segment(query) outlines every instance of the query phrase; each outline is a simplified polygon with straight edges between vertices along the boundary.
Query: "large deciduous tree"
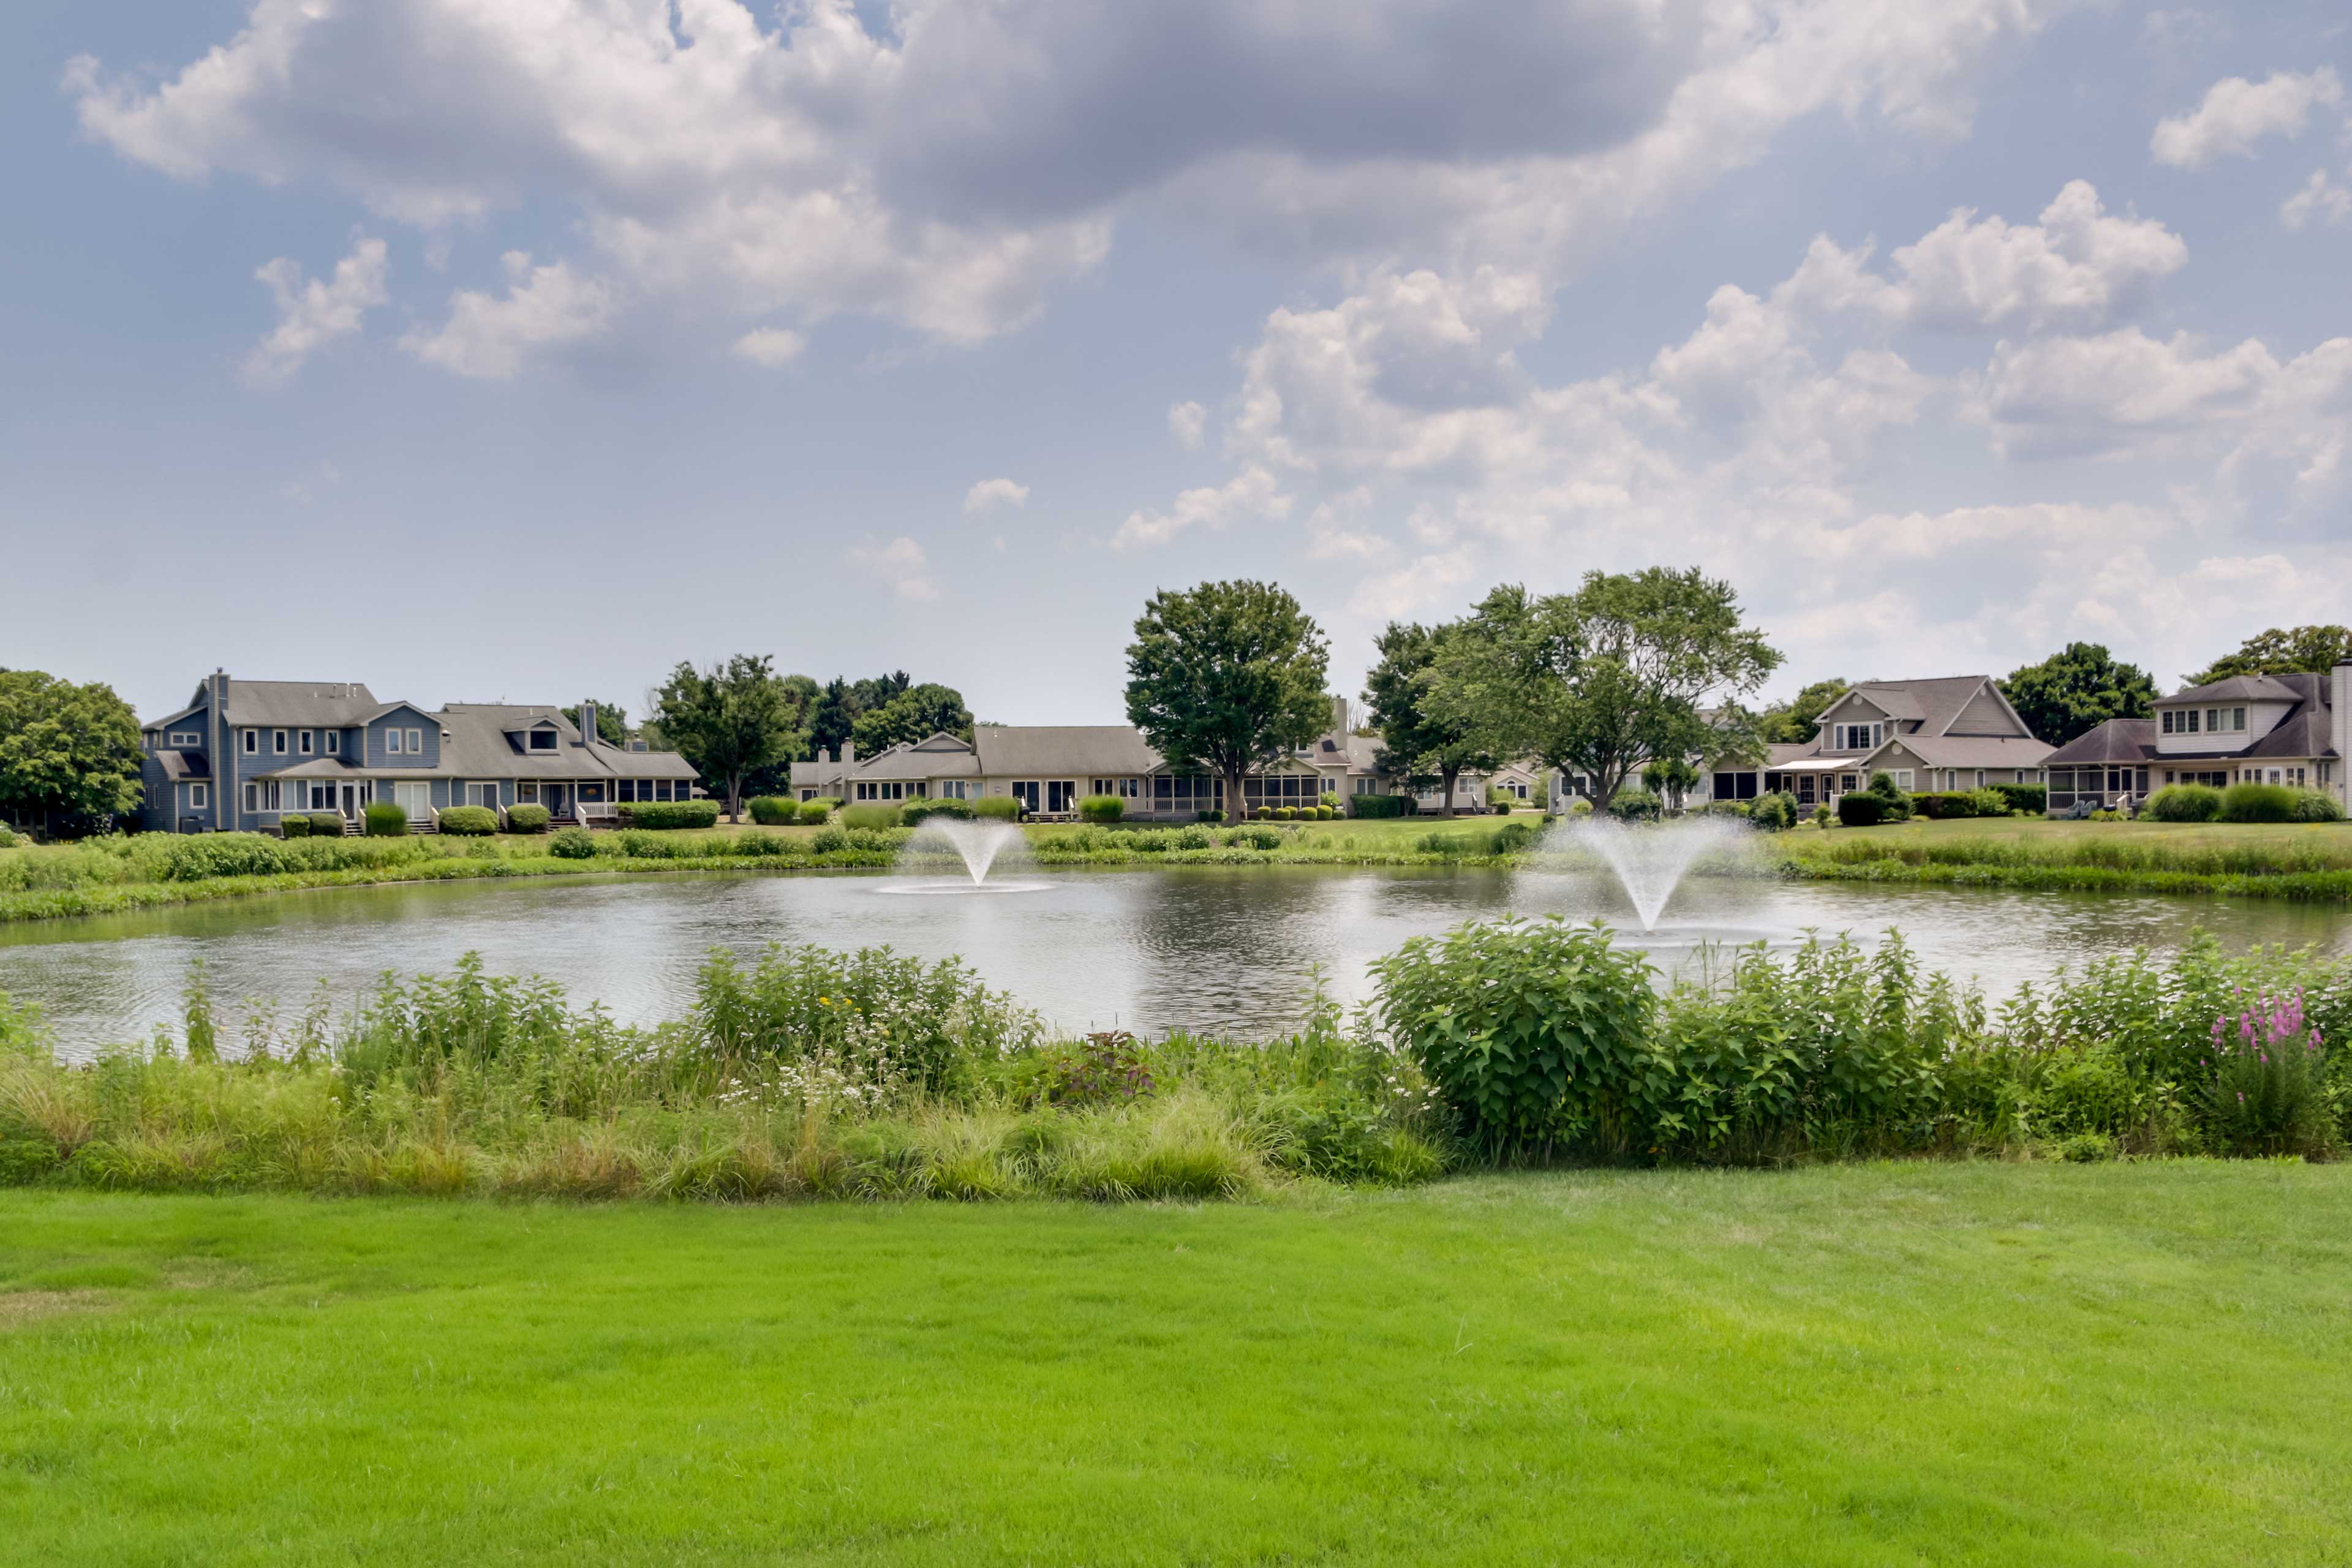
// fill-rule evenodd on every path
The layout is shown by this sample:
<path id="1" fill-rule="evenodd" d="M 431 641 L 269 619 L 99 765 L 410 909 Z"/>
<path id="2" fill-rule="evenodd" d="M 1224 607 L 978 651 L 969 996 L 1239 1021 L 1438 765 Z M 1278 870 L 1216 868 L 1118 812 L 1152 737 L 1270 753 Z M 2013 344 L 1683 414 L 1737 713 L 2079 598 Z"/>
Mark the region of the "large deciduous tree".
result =
<path id="1" fill-rule="evenodd" d="M 1246 774 L 1309 742 L 1331 724 L 1332 708 L 1325 690 L 1328 647 L 1320 630 L 1289 594 L 1273 584 L 1245 581 L 1206 583 L 1188 591 L 1160 591 L 1134 626 L 1136 640 L 1128 648 L 1127 715 L 1175 771 L 1210 773 L 1223 781 L 1227 808 L 1238 815 L 1244 807 Z"/>
<path id="2" fill-rule="evenodd" d="M 2003 694 L 2037 738 L 2053 746 L 2063 746 L 2110 719 L 2146 717 L 2158 694 L 2150 675 L 2137 667 L 2116 660 L 2105 646 L 2077 642 L 2037 664 L 2021 667 L 1999 683 Z"/>
<path id="3" fill-rule="evenodd" d="M 730 817 L 740 820 L 743 781 L 763 766 L 795 755 L 804 737 L 793 725 L 796 711 L 789 687 L 773 673 L 769 657 L 738 655 L 705 672 L 681 661 L 655 698 L 655 717 L 666 737 L 705 777 L 724 782 Z"/>
<path id="4" fill-rule="evenodd" d="M 2187 678 L 2186 685 L 2197 686 L 2239 675 L 2305 672 L 2327 673 L 2337 662 L 2352 658 L 2352 628 L 2335 625 L 2318 625 L 2287 628 L 2270 628 L 2249 638 L 2235 651 L 2222 657 L 2203 671 Z"/>
<path id="5" fill-rule="evenodd" d="M 625 710 L 616 704 L 609 704 L 600 700 L 590 700 L 594 701 L 597 709 L 597 738 L 607 744 L 619 747 L 626 743 L 628 732 Z M 582 707 L 571 706 L 559 710 L 577 727 L 581 720 Z"/>
<path id="6" fill-rule="evenodd" d="M 1766 709 L 1760 717 L 1761 739 L 1769 743 L 1806 743 L 1817 737 L 1821 717 L 1853 684 L 1841 677 L 1811 682 L 1787 702 Z"/>
<path id="7" fill-rule="evenodd" d="M 100 826 L 137 811 L 142 796 L 140 730 L 134 712 L 104 683 L 78 685 L 41 672 L 0 670 L 0 807 L 23 816 L 60 818 L 73 829 Z"/>
<path id="8" fill-rule="evenodd" d="M 851 731 L 860 756 L 871 755 L 899 742 L 919 741 L 940 731 L 970 739 L 974 719 L 958 690 L 934 682 L 908 686 L 878 706 L 857 715 Z"/>
<path id="9" fill-rule="evenodd" d="M 1464 771 L 1491 771 L 1497 763 L 1494 753 L 1480 747 L 1463 725 L 1441 720 L 1428 710 L 1426 681 L 1440 646 L 1453 627 L 1391 622 L 1375 643 L 1381 658 L 1368 674 L 1363 697 L 1384 743 L 1388 766 L 1410 782 L 1433 777 L 1441 786 L 1444 816 L 1454 816 L 1455 782 Z"/>
<path id="10" fill-rule="evenodd" d="M 812 703 L 806 726 L 812 746 L 820 753 L 838 757 L 841 747 L 851 739 L 857 712 L 847 681 L 837 676 L 826 683 Z"/>
<path id="11" fill-rule="evenodd" d="M 1782 661 L 1759 631 L 1742 625 L 1735 591 L 1699 570 L 1656 567 L 1624 575 L 1590 572 L 1573 594 L 1537 596 L 1517 585 L 1498 586 L 1441 647 L 1428 678 L 1430 707 L 1497 755 L 1537 757 L 1549 767 L 1587 773 L 1598 801 L 1605 806 L 1624 782 L 1654 760 L 1716 756 L 1726 740 L 1717 720 L 1757 689 Z"/>

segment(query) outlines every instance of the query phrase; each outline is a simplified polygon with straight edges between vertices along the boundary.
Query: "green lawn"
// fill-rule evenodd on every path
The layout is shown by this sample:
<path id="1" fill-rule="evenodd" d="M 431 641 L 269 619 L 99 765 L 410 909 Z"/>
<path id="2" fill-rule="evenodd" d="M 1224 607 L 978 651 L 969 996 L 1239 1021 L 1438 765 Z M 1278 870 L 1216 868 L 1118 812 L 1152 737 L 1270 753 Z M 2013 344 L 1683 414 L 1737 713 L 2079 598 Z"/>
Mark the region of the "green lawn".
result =
<path id="1" fill-rule="evenodd" d="M 2318 851 L 2340 856 L 2344 866 L 2352 867 L 2352 826 L 2345 823 L 2292 824 L 2170 824 L 2144 821 L 2120 822 L 2063 821 L 2032 816 L 1924 820 L 1860 828 L 1839 827 L 1782 836 L 1780 846 L 1797 853 L 1845 839 L 1927 844 L 1961 840 L 1985 841 L 2055 849 L 2090 843 L 2110 843 L 2198 852 L 2219 849 Z"/>
<path id="2" fill-rule="evenodd" d="M 2289 1165 L 1906 1163 L 1762 1173 L 1580 1173 L 1483 1178 L 1416 1190 L 1223 1206 L 548 1207 L 457 1203 L 0 1194 L 0 1559 L 34 1563 L 2319 1563 L 2351 1561 L 2352 1171 Z"/>

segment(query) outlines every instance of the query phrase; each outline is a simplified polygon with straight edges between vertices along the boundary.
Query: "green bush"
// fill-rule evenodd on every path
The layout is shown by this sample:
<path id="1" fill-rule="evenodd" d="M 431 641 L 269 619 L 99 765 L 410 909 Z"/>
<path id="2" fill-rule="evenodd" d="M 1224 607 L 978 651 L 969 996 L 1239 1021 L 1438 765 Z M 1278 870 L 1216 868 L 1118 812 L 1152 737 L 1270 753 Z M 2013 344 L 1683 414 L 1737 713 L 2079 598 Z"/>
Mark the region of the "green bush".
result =
<path id="1" fill-rule="evenodd" d="M 1907 821 L 1913 814 L 1911 797 L 1898 784 L 1891 773 L 1882 771 L 1873 773 L 1866 793 L 1882 803 L 1882 820 L 1889 822 Z"/>
<path id="2" fill-rule="evenodd" d="M 327 812 L 308 814 L 310 836 L 314 837 L 342 837 L 345 834 L 345 821 L 339 814 Z"/>
<path id="3" fill-rule="evenodd" d="M 556 832 L 551 839 L 549 852 L 556 858 L 572 860 L 583 860 L 593 858 L 597 850 L 593 836 L 587 828 L 569 826 Z"/>
<path id="4" fill-rule="evenodd" d="M 2179 784 L 2159 788 L 2148 797 L 2142 815 L 2154 821 L 2168 823 L 2201 823 L 2213 821 L 2220 816 L 2222 805 L 2222 792 L 2210 786 L 2194 784 Z"/>
<path id="5" fill-rule="evenodd" d="M 1747 815 L 1751 823 L 1765 831 L 1775 832 L 1794 830 L 1800 819 L 1800 805 L 1794 795 L 1787 790 L 1762 794 L 1749 805 Z"/>
<path id="6" fill-rule="evenodd" d="M 2292 819 L 2299 823 L 2343 821 L 2346 814 L 2342 805 L 2332 794 L 2320 790 L 2296 789 L 2292 808 Z"/>
<path id="7" fill-rule="evenodd" d="M 1336 819 L 1339 814 L 1339 809 L 1327 798 L 1326 802 L 1314 807 L 1316 820 L 1328 821 Z"/>
<path id="8" fill-rule="evenodd" d="M 1371 966 L 1378 984 L 1378 1012 L 1389 1036 L 1414 1058 L 1473 1142 L 1493 1152 L 1545 1152 L 1569 1145 L 1632 1147 L 1651 1119 L 1638 1106 L 1654 1054 L 1649 1039 L 1659 1011 L 1646 961 L 1636 950 L 1615 948 L 1602 926 L 1571 927 L 1554 916 L 1533 923 L 1514 917 L 1492 923 L 1465 923 L 1438 936 L 1417 937 Z"/>
<path id="9" fill-rule="evenodd" d="M 470 805 L 449 807 L 440 813 L 439 828 L 443 834 L 465 837 L 481 837 L 494 835 L 498 826 L 497 813 L 486 806 Z"/>
<path id="10" fill-rule="evenodd" d="M 2044 784 L 1997 784 L 1988 786 L 2002 796 L 2011 811 L 2034 816 L 2047 815 L 2047 790 Z"/>
<path id="11" fill-rule="evenodd" d="M 839 815 L 842 825 L 853 828 L 885 829 L 900 826 L 902 816 L 901 808 L 894 805 L 873 804 L 861 804 L 843 807 Z"/>
<path id="12" fill-rule="evenodd" d="M 403 837 L 408 833 L 408 818 L 405 810 L 396 804 L 378 802 L 365 805 L 363 816 L 366 836 L 371 837 Z"/>
<path id="13" fill-rule="evenodd" d="M 802 826 L 822 826 L 829 820 L 833 812 L 838 807 L 839 803 L 829 797 L 815 797 L 799 804 L 796 810 L 796 820 Z"/>
<path id="14" fill-rule="evenodd" d="M 1850 827 L 1864 827 L 1879 825 L 1886 817 L 1886 806 L 1883 797 L 1870 793 L 1847 793 L 1840 798 L 1837 810 L 1838 819 L 1843 826 Z"/>
<path id="15" fill-rule="evenodd" d="M 1406 815 L 1408 810 L 1408 797 L 1395 795 L 1357 795 L 1349 798 L 1348 810 L 1350 816 L 1360 819 L 1380 819 L 1398 817 Z"/>
<path id="16" fill-rule="evenodd" d="M 1244 847 L 1263 851 L 1269 851 L 1278 848 L 1283 841 L 1283 836 L 1279 831 L 1270 827 L 1245 826 L 1234 829 L 1225 836 L 1224 842 L 1229 847 Z"/>
<path id="17" fill-rule="evenodd" d="M 820 856 L 839 853 L 851 847 L 850 835 L 842 826 L 828 825 L 813 836 L 810 841 L 810 847 L 813 853 Z"/>
<path id="18" fill-rule="evenodd" d="M 551 817 L 547 806 L 532 803 L 519 803 L 507 807 L 506 815 L 509 829 L 511 833 L 531 835 L 545 832 Z"/>
<path id="19" fill-rule="evenodd" d="M 288 839 L 304 838 L 310 837 L 311 832 L 311 823 L 307 816 L 299 815 L 282 816 L 279 824 L 281 836 Z"/>
<path id="20" fill-rule="evenodd" d="M 1662 804 L 1655 793 L 1638 785 L 1629 785 L 1620 789 L 1610 804 L 1610 811 L 1612 816 L 1628 821 L 1653 820 L 1661 815 Z"/>
<path id="21" fill-rule="evenodd" d="M 1496 798 L 1489 802 L 1489 811 L 1493 816 L 1508 816 L 1513 809 L 1508 798 Z"/>
<path id="22" fill-rule="evenodd" d="M 1297 817 L 1297 808 L 1287 805 L 1275 808 L 1273 815 L 1276 821 L 1295 821 Z"/>
<path id="23" fill-rule="evenodd" d="M 1989 786 L 1969 792 L 1977 816 L 1997 818 L 2010 816 L 2012 809 L 2006 796 L 1998 790 Z"/>
<path id="24" fill-rule="evenodd" d="M 975 817 L 982 820 L 1017 821 L 1021 815 L 1021 803 L 1010 796 L 982 796 L 971 803 Z"/>
<path id="25" fill-rule="evenodd" d="M 1078 814 L 1083 821 L 1098 824 L 1117 824 L 1124 818 L 1125 803 L 1121 796 L 1106 795 L 1086 796 L 1079 802 Z"/>
<path id="26" fill-rule="evenodd" d="M 615 807 L 621 826 L 651 830 L 704 829 L 717 826 L 720 804 L 710 799 L 665 802 L 624 802 Z"/>
<path id="27" fill-rule="evenodd" d="M 1206 849 L 1213 847 L 1214 838 L 1204 827 L 1194 826 L 1178 829 L 1174 836 L 1174 847 L 1186 850 Z"/>
<path id="28" fill-rule="evenodd" d="M 1213 824 L 1222 824 L 1225 819 L 1225 811 L 1218 806 L 1201 810 L 1196 813 L 1196 820 L 1202 823 Z"/>
<path id="29" fill-rule="evenodd" d="M 975 815 L 971 803 L 960 798 L 942 796 L 919 798 L 906 804 L 901 812 L 903 824 L 911 826 L 935 816 L 969 821 Z"/>
<path id="30" fill-rule="evenodd" d="M 2294 800 L 2293 792 L 2283 785 L 2247 782 L 2231 785 L 2223 793 L 2221 819 L 2233 823 L 2284 823 L 2294 819 Z"/>
<path id="31" fill-rule="evenodd" d="M 1341 798 L 1334 792 L 1327 790 L 1319 795 L 1318 805 L 1327 811 L 1335 814 L 1341 808 Z"/>
<path id="32" fill-rule="evenodd" d="M 759 796 L 750 800 L 748 806 L 753 822 L 758 825 L 771 826 L 790 826 L 798 819 L 798 807 L 791 798 L 780 796 Z"/>
<path id="33" fill-rule="evenodd" d="M 1917 815 L 1935 820 L 1979 817 L 1986 815 L 1984 796 L 1990 796 L 1992 792 L 1923 792 L 1911 797 Z M 1992 815 L 2007 815 L 2006 802 L 1999 802 L 1999 796 L 1991 796 L 1998 803 Z"/>

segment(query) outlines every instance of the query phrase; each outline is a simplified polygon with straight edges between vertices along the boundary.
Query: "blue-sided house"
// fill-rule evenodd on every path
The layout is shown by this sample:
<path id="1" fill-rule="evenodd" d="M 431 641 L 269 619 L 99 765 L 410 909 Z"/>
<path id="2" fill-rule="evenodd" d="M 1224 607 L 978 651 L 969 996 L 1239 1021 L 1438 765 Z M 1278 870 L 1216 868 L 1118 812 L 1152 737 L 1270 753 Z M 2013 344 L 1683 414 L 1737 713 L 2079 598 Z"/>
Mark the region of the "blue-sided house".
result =
<path id="1" fill-rule="evenodd" d="M 436 831 L 439 813 L 455 805 L 481 805 L 501 811 L 520 802 L 544 805 L 559 823 L 610 821 L 620 802 L 693 799 L 696 771 L 676 753 L 607 743 L 595 736 L 594 704 L 583 704 L 580 726 L 551 706 L 450 704 L 436 711 L 407 701 L 379 702 L 363 684 L 236 680 L 216 670 L 181 710 L 142 725 L 145 829 L 174 832 L 270 831 L 284 814 L 333 813 L 356 827 L 368 804 L 401 805 L 415 831 Z"/>

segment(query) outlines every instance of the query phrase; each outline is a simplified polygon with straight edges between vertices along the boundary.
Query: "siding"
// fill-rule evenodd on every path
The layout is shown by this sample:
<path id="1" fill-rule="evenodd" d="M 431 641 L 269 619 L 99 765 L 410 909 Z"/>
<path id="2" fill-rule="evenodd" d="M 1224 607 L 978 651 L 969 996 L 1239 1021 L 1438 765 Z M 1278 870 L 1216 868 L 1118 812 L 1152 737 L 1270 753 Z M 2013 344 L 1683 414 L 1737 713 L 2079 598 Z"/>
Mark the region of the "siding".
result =
<path id="1" fill-rule="evenodd" d="M 2011 719 L 1995 693 L 1989 687 L 1966 704 L 1946 732 L 1956 735 L 2002 736 L 2022 736 L 2027 732 Z"/>
<path id="2" fill-rule="evenodd" d="M 363 764 L 369 767 L 437 767 L 440 750 L 440 722 L 419 710 L 405 706 L 397 708 L 366 726 Z M 391 752 L 386 746 L 386 732 L 395 729 L 419 731 L 423 747 L 422 753 Z"/>

